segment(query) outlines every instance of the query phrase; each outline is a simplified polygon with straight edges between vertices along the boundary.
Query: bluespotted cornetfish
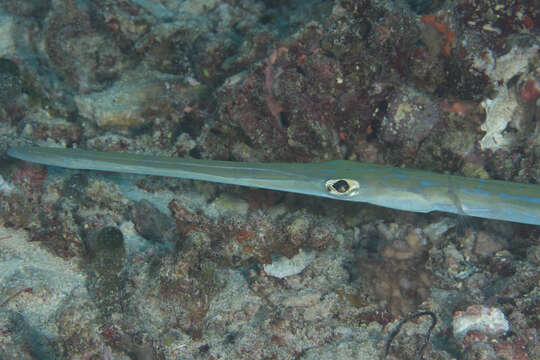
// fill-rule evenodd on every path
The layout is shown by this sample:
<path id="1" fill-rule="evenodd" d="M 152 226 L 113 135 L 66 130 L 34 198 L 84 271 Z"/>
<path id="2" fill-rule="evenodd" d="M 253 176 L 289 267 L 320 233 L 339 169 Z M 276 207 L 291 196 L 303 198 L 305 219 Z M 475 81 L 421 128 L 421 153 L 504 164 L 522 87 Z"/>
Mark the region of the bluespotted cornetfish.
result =
<path id="1" fill-rule="evenodd" d="M 424 213 L 434 211 L 439 211 L 477 217 L 540 225 L 540 185 L 471 178 L 437 173 L 343 160 L 309 163 L 261 163 L 173 158 L 136 154 L 103 152 L 73 149 L 38 147 L 15 147 L 8 150 L 8 155 L 26 161 L 68 168 L 175 177 L 276 190 L 350 201 L 364 202 L 395 209 Z"/>

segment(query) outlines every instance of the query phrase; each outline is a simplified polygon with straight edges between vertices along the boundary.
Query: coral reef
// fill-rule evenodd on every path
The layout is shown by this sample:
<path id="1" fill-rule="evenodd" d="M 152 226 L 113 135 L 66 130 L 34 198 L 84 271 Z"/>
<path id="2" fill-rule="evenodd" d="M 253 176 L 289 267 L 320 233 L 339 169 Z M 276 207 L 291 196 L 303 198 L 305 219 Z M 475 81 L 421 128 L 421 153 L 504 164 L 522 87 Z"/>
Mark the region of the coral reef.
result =
<path id="1" fill-rule="evenodd" d="M 22 86 L 22 82 L 20 72 L 16 64 L 12 61 L 5 59 L 0 59 L 0 103 L 4 105 L 4 104 L 12 102 L 20 95 Z"/>
<path id="2" fill-rule="evenodd" d="M 4 155 L 8 147 L 31 144 L 225 160 L 301 162 L 347 159 L 485 178 L 540 184 L 540 135 L 539 10 L 532 1 L 490 0 L 431 1 L 341 0 L 330 1 L 172 0 L 0 0 L 0 358 L 34 359 L 376 359 L 385 358 L 468 359 L 538 359 L 538 270 L 540 262 L 540 227 L 438 214 L 416 214 L 301 195 L 184 180 L 58 169 L 16 161 Z"/>

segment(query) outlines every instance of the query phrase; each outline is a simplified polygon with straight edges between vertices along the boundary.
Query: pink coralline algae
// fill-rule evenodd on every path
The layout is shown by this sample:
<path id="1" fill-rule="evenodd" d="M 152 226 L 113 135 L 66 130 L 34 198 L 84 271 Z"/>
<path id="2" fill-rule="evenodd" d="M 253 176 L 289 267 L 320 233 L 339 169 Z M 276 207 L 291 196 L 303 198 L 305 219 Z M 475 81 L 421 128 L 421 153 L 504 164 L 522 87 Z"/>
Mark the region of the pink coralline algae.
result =
<path id="1" fill-rule="evenodd" d="M 232 81 L 222 88 L 222 102 L 220 106 L 223 117 L 229 124 L 240 127 L 254 145 L 262 147 L 268 158 L 294 159 L 298 160 L 307 159 L 315 155 L 323 148 L 334 153 L 325 155 L 332 158 L 340 157 L 340 143 L 355 147 L 365 141 L 370 132 L 370 126 L 379 96 L 370 97 L 367 91 L 361 88 L 354 78 L 345 79 L 343 64 L 328 56 L 324 55 L 320 49 L 303 47 L 301 43 L 294 43 L 287 47 L 281 47 L 273 51 L 269 57 L 243 78 Z"/>
<path id="2" fill-rule="evenodd" d="M 15 170 L 12 179 L 15 184 L 28 190 L 34 189 L 41 186 L 47 174 L 47 167 L 30 163 L 25 163 L 23 166 Z"/>

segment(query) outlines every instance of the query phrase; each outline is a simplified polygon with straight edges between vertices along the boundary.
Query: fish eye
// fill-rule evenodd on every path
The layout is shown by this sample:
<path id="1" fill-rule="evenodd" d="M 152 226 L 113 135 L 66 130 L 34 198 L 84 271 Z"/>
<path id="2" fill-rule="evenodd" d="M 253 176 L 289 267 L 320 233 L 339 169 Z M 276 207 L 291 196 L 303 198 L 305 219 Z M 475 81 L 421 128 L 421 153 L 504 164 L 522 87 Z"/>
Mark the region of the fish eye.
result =
<path id="1" fill-rule="evenodd" d="M 340 193 L 345 193 L 350 187 L 346 180 L 340 180 L 331 185 L 332 189 Z"/>
<path id="2" fill-rule="evenodd" d="M 350 196 L 355 195 L 358 191 L 359 187 L 359 183 L 355 180 L 349 179 L 330 179 L 325 182 L 325 186 L 328 192 L 335 195 L 346 195 Z"/>

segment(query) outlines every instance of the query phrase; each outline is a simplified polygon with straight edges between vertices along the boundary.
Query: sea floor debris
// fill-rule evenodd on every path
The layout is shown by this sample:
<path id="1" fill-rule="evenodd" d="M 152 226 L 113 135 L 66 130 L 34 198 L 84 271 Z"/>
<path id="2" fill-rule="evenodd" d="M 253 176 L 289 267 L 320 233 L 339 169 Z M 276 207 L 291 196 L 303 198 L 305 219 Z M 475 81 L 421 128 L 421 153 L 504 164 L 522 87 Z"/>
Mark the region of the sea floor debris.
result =
<path id="1" fill-rule="evenodd" d="M 421 349 L 425 358 L 540 359 L 537 322 L 540 231 L 538 227 L 440 214 L 415 214 L 284 193 L 173 179 L 114 175 L 31 166 L 4 156 L 8 147 L 31 144 L 223 160 L 303 162 L 343 159 L 536 184 L 540 183 L 539 68 L 538 38 L 539 10 L 532 2 L 498 1 L 424 1 L 342 0 L 336 1 L 94 0 L 0 1 L 0 358 L 51 359 L 317 359 L 381 359 L 389 345 L 388 358 L 417 358 Z M 293 263 L 299 254 L 310 255 L 291 271 L 274 273 L 270 265 Z M 497 332 L 486 328 L 487 313 L 496 314 Z M 98 244 L 108 239 L 117 240 L 110 254 Z M 436 315 L 438 322 L 432 330 L 432 316 L 407 317 L 420 311 Z M 494 109 L 511 108 L 511 115 L 503 120 Z"/>

